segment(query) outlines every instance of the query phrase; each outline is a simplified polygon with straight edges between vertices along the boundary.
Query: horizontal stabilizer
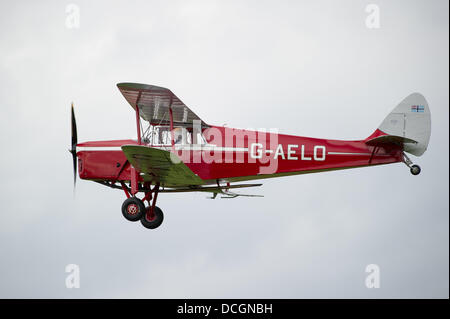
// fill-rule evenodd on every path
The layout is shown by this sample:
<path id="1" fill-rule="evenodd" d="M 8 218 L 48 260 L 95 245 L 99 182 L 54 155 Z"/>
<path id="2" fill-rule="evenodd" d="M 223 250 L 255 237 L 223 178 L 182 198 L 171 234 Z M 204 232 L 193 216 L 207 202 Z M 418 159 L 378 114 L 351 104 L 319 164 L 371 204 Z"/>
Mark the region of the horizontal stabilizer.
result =
<path id="1" fill-rule="evenodd" d="M 366 144 L 368 145 L 375 146 L 381 146 L 384 144 L 395 144 L 401 146 L 405 144 L 417 144 L 418 142 L 414 140 L 405 137 L 390 135 L 383 135 L 385 136 L 381 136 L 366 140 Z"/>

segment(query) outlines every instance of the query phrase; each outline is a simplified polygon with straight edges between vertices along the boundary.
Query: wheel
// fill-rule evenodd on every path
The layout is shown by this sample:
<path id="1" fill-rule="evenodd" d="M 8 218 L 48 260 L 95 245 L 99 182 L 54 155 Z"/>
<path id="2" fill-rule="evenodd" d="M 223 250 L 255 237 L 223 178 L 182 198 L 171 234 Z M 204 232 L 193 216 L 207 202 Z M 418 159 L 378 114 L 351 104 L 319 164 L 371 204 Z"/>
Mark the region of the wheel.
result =
<path id="1" fill-rule="evenodd" d="M 410 169 L 411 174 L 416 175 L 420 174 L 421 170 L 420 166 L 416 165 L 412 165 Z"/>
<path id="2" fill-rule="evenodd" d="M 143 214 L 141 218 L 141 222 L 143 226 L 149 229 L 154 229 L 158 227 L 162 224 L 164 217 L 162 210 L 159 207 L 155 206 L 154 209 L 154 216 L 150 221 L 147 217 L 147 214 Z M 150 207 L 146 207 L 146 212 L 150 211 Z"/>
<path id="3" fill-rule="evenodd" d="M 122 206 L 122 213 L 125 218 L 130 221 L 136 221 L 140 220 L 145 211 L 145 206 L 143 202 L 139 199 L 135 197 L 130 197 L 125 200 Z"/>

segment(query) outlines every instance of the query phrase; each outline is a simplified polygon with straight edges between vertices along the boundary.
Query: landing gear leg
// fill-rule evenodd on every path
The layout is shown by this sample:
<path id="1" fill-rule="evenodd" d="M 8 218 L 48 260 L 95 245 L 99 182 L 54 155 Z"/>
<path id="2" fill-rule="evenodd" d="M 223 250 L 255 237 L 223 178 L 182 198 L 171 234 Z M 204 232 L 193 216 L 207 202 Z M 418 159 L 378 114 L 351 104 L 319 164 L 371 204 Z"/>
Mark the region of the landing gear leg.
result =
<path id="1" fill-rule="evenodd" d="M 151 205 L 146 208 L 146 212 L 142 215 L 141 219 L 141 224 L 145 227 L 149 229 L 154 229 L 158 227 L 162 224 L 164 216 L 162 210 L 156 206 L 157 197 L 159 192 L 159 188 L 160 184 L 158 182 L 151 193 L 146 195 L 145 197 L 148 198 L 148 201 L 152 200 Z M 153 193 L 153 197 L 152 194 L 150 194 Z"/>
<path id="2" fill-rule="evenodd" d="M 410 169 L 410 171 L 412 175 L 416 175 L 420 174 L 421 170 L 420 166 L 418 165 L 413 164 L 413 163 L 405 153 L 403 153 L 403 161 Z"/>

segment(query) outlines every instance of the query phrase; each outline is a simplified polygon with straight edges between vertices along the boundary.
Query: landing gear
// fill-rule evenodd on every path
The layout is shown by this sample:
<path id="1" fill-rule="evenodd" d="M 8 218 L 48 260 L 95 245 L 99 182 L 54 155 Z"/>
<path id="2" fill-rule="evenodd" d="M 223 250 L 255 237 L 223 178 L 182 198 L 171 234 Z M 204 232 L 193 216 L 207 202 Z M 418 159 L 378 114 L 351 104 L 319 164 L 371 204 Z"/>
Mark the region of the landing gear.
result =
<path id="1" fill-rule="evenodd" d="M 416 165 L 412 165 L 410 168 L 410 170 L 411 174 L 416 175 L 420 174 L 421 170 L 420 166 Z"/>
<path id="2" fill-rule="evenodd" d="M 150 229 L 154 229 L 158 227 L 162 224 L 164 217 L 162 210 L 159 207 L 155 206 L 153 211 L 153 215 L 150 211 L 152 207 L 147 207 L 146 210 L 146 214 L 144 214 L 141 218 L 141 224 L 146 228 Z"/>
<path id="3" fill-rule="evenodd" d="M 414 175 L 419 175 L 421 171 L 421 170 L 420 166 L 415 164 L 413 165 L 412 161 L 409 158 L 404 152 L 403 154 L 403 161 L 410 169 L 411 174 Z"/>
<path id="4" fill-rule="evenodd" d="M 144 186 L 146 190 L 144 198 L 142 200 L 138 198 L 131 195 L 128 189 L 122 181 L 121 183 L 122 189 L 123 189 L 127 197 L 122 206 L 122 213 L 125 218 L 130 221 L 136 221 L 141 220 L 141 224 L 146 228 L 150 229 L 154 229 L 158 227 L 162 224 L 164 217 L 163 213 L 161 209 L 155 205 L 159 191 L 159 183 L 156 184 L 152 190 L 150 183 Z M 148 202 L 150 206 L 145 207 L 144 201 Z"/>
<path id="5" fill-rule="evenodd" d="M 125 218 L 130 221 L 136 221 L 140 220 L 145 213 L 146 209 L 144 203 L 139 199 L 135 197 L 128 197 L 124 202 L 122 206 L 122 213 Z"/>

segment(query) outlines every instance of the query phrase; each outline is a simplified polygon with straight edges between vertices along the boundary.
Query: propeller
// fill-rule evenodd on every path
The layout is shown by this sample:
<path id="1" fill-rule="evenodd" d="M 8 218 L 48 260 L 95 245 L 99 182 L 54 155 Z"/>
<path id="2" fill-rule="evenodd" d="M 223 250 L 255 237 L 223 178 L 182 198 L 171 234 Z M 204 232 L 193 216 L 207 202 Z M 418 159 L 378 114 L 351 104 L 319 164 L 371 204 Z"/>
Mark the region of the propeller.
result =
<path id="1" fill-rule="evenodd" d="M 76 121 L 74 111 L 74 106 L 72 101 L 71 108 L 71 149 L 68 151 L 72 154 L 73 160 L 73 164 L 74 184 L 74 188 L 76 183 L 77 167 L 76 144 L 77 146 L 77 132 Z"/>

